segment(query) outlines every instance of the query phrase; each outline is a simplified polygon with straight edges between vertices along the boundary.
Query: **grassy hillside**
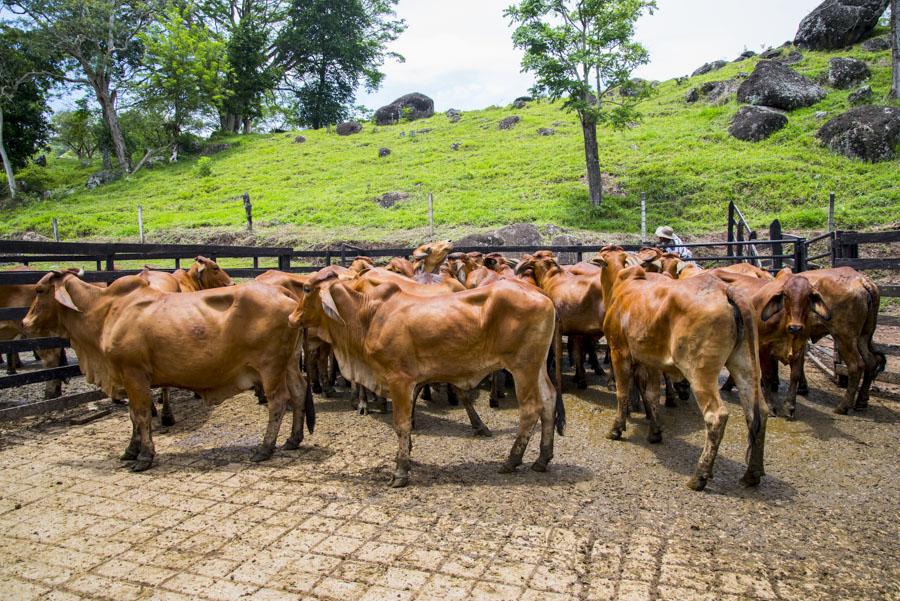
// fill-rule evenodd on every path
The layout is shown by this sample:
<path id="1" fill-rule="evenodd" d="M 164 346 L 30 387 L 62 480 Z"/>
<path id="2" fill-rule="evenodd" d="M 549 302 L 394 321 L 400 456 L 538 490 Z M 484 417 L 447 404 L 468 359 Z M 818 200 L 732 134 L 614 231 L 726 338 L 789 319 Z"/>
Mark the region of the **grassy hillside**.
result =
<path id="1" fill-rule="evenodd" d="M 29 200 L 0 212 L 0 236 L 32 230 L 49 234 L 51 217 L 58 217 L 63 238 L 134 238 L 137 234 L 136 207 L 142 204 L 148 237 L 158 240 L 209 239 L 243 227 L 243 210 L 240 201 L 222 201 L 246 190 L 251 194 L 259 237 L 295 245 L 336 240 L 404 241 L 422 237 L 427 220 L 427 194 L 433 192 L 438 235 L 454 235 L 522 221 L 602 232 L 638 232 L 640 192 L 649 194 L 651 224 L 667 221 L 680 230 L 695 233 L 723 230 L 727 200 L 735 200 L 758 226 L 778 216 L 788 228 L 819 228 L 824 225 L 828 191 L 838 195 L 837 222 L 844 227 L 871 227 L 899 221 L 900 209 L 900 161 L 872 165 L 846 159 L 821 147 L 813 135 L 824 122 L 815 120 L 816 111 L 827 111 L 830 119 L 848 108 L 848 91 L 830 90 L 827 98 L 813 107 L 791 112 L 789 126 L 756 145 L 731 138 L 726 130 L 738 106 L 734 99 L 723 106 L 684 103 L 684 94 L 690 87 L 752 71 L 757 59 L 749 59 L 679 85 L 675 80 L 660 83 L 657 95 L 643 104 L 644 121 L 627 131 L 600 131 L 600 160 L 614 190 L 597 211 L 588 206 L 580 128 L 575 117 L 554 104 L 536 101 L 521 109 L 495 107 L 464 113 L 461 121 L 452 125 L 442 113 L 426 120 L 383 127 L 366 124 L 361 134 L 344 137 L 325 131 L 305 131 L 306 143 L 293 143 L 296 133 L 234 137 L 233 147 L 212 157 L 212 176 L 199 177 L 195 158 L 147 171 L 89 192 L 84 187 L 87 170 L 64 158 L 52 160 L 47 170 L 55 185 L 69 185 L 45 200 Z M 816 78 L 826 71 L 829 57 L 854 56 L 870 63 L 875 102 L 884 102 L 890 83 L 889 52 L 867 53 L 858 48 L 848 52 L 810 53 L 794 69 Z M 385 210 L 373 200 L 389 191 L 406 191 L 411 197 Z M 498 130 L 499 120 L 517 114 L 522 121 L 509 131 Z M 537 129 L 554 127 L 556 135 L 540 136 Z M 392 150 L 388 157 L 378 158 L 381 146 Z"/>

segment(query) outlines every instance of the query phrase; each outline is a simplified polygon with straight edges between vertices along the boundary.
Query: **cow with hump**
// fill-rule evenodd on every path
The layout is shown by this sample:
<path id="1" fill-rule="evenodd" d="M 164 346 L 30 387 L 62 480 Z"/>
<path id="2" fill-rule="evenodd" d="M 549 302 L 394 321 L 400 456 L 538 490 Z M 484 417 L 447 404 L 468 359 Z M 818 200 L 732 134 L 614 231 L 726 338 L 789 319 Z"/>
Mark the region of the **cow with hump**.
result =
<path id="1" fill-rule="evenodd" d="M 603 330 L 608 339 L 617 385 L 617 414 L 608 437 L 619 441 L 626 427 L 627 408 L 634 375 L 638 374 L 650 423 L 648 441 L 653 443 L 662 441 L 657 419 L 660 373 L 666 373 L 690 383 L 706 424 L 706 442 L 695 472 L 687 485 L 694 490 L 702 490 L 712 476 L 713 466 L 729 415 L 719 395 L 718 376 L 726 366 L 737 384 L 748 428 L 748 468 L 742 480 L 746 485 L 758 485 L 763 474 L 763 453 L 766 419 L 761 390 L 756 321 L 749 303 L 715 276 L 701 275 L 682 281 L 648 272 L 639 265 L 626 267 L 627 253 L 619 247 L 605 247 L 592 261 L 604 268 L 601 277 L 606 308 Z"/>
<path id="2" fill-rule="evenodd" d="M 409 483 L 411 436 L 414 391 L 420 384 L 446 382 L 466 390 L 474 388 L 487 375 L 503 367 L 513 373 L 519 405 L 519 432 L 501 472 L 512 472 L 519 466 L 535 425 L 541 423 L 540 455 L 532 468 L 544 472 L 553 455 L 554 421 L 561 431 L 564 417 L 560 403 L 554 404 L 555 393 L 544 363 L 554 335 L 555 315 L 553 304 L 546 296 L 518 282 L 506 281 L 476 289 L 430 297 L 417 296 L 403 291 L 396 283 L 386 282 L 363 294 L 328 273 L 309 278 L 303 303 L 291 318 L 291 323 L 317 328 L 331 343 L 343 374 L 393 401 L 393 418 L 399 446 L 390 487 L 402 487 Z M 508 332 L 528 332 L 526 337 L 510 337 Z"/>
<path id="3" fill-rule="evenodd" d="M 269 419 L 262 443 L 251 458 L 260 462 L 272 456 L 279 428 L 288 403 L 293 408 L 293 423 L 286 449 L 296 449 L 302 440 L 304 416 L 311 432 L 315 420 L 311 400 L 299 368 L 299 328 L 289 323 L 289 316 L 299 305 L 283 288 L 255 283 L 185 294 L 171 294 L 150 287 L 146 273 L 123 277 L 104 289 L 89 285 L 70 272 L 50 272 L 37 283 L 36 297 L 24 321 L 26 329 L 49 330 L 70 340 L 87 381 L 96 384 L 112 398 L 128 397 L 132 428 L 131 440 L 121 458 L 134 461 L 132 471 L 142 471 L 151 467 L 155 453 L 151 430 L 151 386 L 173 386 L 198 392 L 206 401 L 214 404 L 261 383 L 268 400 Z"/>

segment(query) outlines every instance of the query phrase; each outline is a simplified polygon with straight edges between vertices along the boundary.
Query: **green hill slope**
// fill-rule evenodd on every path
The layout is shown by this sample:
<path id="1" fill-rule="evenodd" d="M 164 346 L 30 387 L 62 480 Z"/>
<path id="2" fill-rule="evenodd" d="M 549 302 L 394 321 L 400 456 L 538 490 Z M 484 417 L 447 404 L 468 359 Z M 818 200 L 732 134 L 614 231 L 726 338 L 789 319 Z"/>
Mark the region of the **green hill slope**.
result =
<path id="1" fill-rule="evenodd" d="M 779 216 L 788 228 L 822 228 L 829 191 L 838 197 L 837 222 L 844 227 L 869 227 L 897 221 L 900 210 L 900 161 L 872 165 L 843 158 L 820 146 L 813 133 L 825 122 L 815 119 L 816 111 L 827 111 L 829 119 L 849 108 L 848 91 L 832 90 L 820 104 L 789 113 L 789 125 L 765 141 L 753 144 L 733 139 L 726 130 L 738 106 L 733 96 L 724 106 L 685 103 L 684 94 L 691 87 L 751 72 L 757 59 L 749 59 L 684 83 L 669 81 L 659 84 L 656 96 L 643 104 L 644 121 L 629 130 L 600 132 L 600 161 L 612 191 L 597 211 L 588 206 L 580 128 L 574 115 L 563 112 L 555 103 L 535 102 L 520 110 L 507 107 L 468 112 L 454 125 L 442 113 L 429 119 L 382 128 L 367 123 L 360 134 L 344 137 L 325 131 L 305 131 L 306 143 L 293 143 L 296 133 L 243 136 L 227 140 L 235 146 L 212 157 L 212 176 L 199 177 L 194 159 L 143 171 L 130 178 L 89 191 L 84 188 L 86 172 L 67 159 L 54 159 L 47 168 L 53 181 L 66 181 L 72 191 L 56 190 L 49 199 L 27 201 L 0 213 L 0 236 L 32 230 L 48 235 L 52 217 L 58 217 L 63 238 L 132 238 L 137 235 L 136 207 L 142 204 L 147 232 L 153 240 L 208 240 L 243 227 L 242 203 L 223 200 L 249 190 L 260 239 L 298 245 L 337 240 L 410 241 L 422 237 L 427 221 L 427 195 L 433 192 L 437 233 L 451 236 L 517 222 L 528 222 L 604 232 L 638 232 L 640 193 L 648 193 L 651 225 L 665 220 L 681 231 L 696 233 L 723 230 L 725 203 L 734 199 L 758 225 Z M 826 72 L 829 57 L 850 56 L 866 60 L 873 72 L 870 82 L 877 102 L 884 102 L 890 83 L 889 52 L 869 53 L 857 48 L 847 52 L 807 53 L 795 69 L 814 78 Z M 376 196 L 393 191 L 408 192 L 409 198 L 385 209 L 375 202 Z M 499 131 L 498 121 L 513 114 L 522 118 L 511 130 Z M 538 135 L 538 128 L 555 128 L 555 136 Z M 381 147 L 390 148 L 390 156 L 378 158 Z"/>

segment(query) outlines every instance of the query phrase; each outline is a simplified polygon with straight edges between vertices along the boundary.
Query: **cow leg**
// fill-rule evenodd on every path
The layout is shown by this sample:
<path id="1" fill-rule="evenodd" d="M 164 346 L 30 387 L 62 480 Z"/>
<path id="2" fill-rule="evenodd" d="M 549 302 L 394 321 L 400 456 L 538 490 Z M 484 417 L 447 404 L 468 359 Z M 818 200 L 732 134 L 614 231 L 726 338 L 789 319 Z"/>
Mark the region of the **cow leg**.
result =
<path id="1" fill-rule="evenodd" d="M 368 414 L 368 401 L 366 389 L 361 385 L 353 382 L 352 389 L 354 392 L 352 396 L 355 400 L 356 404 L 356 409 L 359 415 L 363 415 L 364 416 Z"/>
<path id="2" fill-rule="evenodd" d="M 576 335 L 568 335 L 566 342 L 566 350 L 568 358 L 569 368 L 574 368 L 576 364 L 575 353 Z"/>
<path id="3" fill-rule="evenodd" d="M 262 442 L 252 455 L 250 460 L 254 462 L 260 462 L 268 459 L 273 455 L 278 434 L 291 393 L 288 389 L 285 376 L 283 373 L 263 375 L 263 388 L 268 400 L 267 406 L 268 410 L 268 422 Z"/>
<path id="4" fill-rule="evenodd" d="M 414 388 L 412 385 L 402 384 L 396 384 L 390 388 L 390 395 L 394 404 L 393 414 L 395 431 L 398 437 L 398 452 L 396 458 L 396 469 L 389 483 L 390 488 L 398 488 L 406 486 L 409 481 L 411 443 L 412 413 L 412 403 L 411 394 Z"/>
<path id="5" fill-rule="evenodd" d="M 683 401 L 688 401 L 690 398 L 690 383 L 686 380 L 682 380 L 674 382 L 674 387 L 678 395 L 678 398 Z"/>
<path id="6" fill-rule="evenodd" d="M 642 393 L 645 411 L 648 422 L 648 435 L 647 440 L 651 443 L 658 443 L 662 442 L 662 432 L 657 419 L 657 413 L 659 405 L 660 389 L 660 379 L 661 373 L 657 370 L 644 367 L 638 369 L 641 373 L 639 378 L 642 388 Z"/>
<path id="7" fill-rule="evenodd" d="M 18 361 L 18 353 L 7 353 L 7 367 L 6 372 L 8 375 L 12 375 L 16 374 L 16 365 Z"/>
<path id="8" fill-rule="evenodd" d="M 459 406 L 459 397 L 458 390 L 454 385 L 447 384 L 447 401 L 450 406 Z"/>
<path id="9" fill-rule="evenodd" d="M 122 457 L 124 459 L 136 459 L 131 469 L 135 472 L 144 471 L 151 467 L 156 452 L 152 438 L 152 425 L 151 418 L 152 394 L 147 377 L 143 374 L 125 374 L 125 387 L 128 398 L 129 411 L 133 427 L 132 440 Z"/>
<path id="10" fill-rule="evenodd" d="M 738 349 L 729 359 L 726 366 L 735 379 L 738 388 L 741 405 L 748 430 L 747 470 L 741 480 L 747 486 L 757 486 L 764 474 L 764 446 L 767 416 L 766 408 L 762 406 L 763 397 L 759 379 L 754 376 L 752 353 L 744 342 L 744 349 Z"/>
<path id="11" fill-rule="evenodd" d="M 545 472 L 553 457 L 554 441 L 556 389 L 549 375 L 542 372 L 539 376 L 539 387 L 541 407 L 540 421 L 541 425 L 540 454 L 538 458 L 532 466 L 533 471 Z"/>
<path id="12" fill-rule="evenodd" d="M 704 447 L 694 474 L 688 483 L 688 487 L 696 491 L 703 490 L 708 482 L 712 477 L 713 467 L 724 432 L 728 417 L 728 412 L 719 396 L 716 384 L 716 376 L 711 379 L 711 385 L 698 386 L 692 382 L 696 399 L 703 414 L 707 433 Z"/>
<path id="13" fill-rule="evenodd" d="M 575 371 L 576 369 L 575 382 L 578 389 L 587 389 L 587 381 L 586 372 L 584 364 L 584 346 L 583 348 L 584 337 L 580 336 L 574 336 L 575 360 Z"/>
<path id="14" fill-rule="evenodd" d="M 809 388 L 808 383 L 805 372 L 805 366 L 800 373 L 800 377 L 797 389 L 797 393 L 802 396 L 808 396 L 809 392 Z"/>
<path id="15" fill-rule="evenodd" d="M 587 335 L 585 338 L 587 345 L 586 351 L 589 364 L 596 375 L 604 379 L 606 375 L 600 364 L 596 349 L 597 340 L 593 337 Z"/>
<path id="16" fill-rule="evenodd" d="M 519 405 L 519 424 L 518 433 L 506 461 L 500 469 L 500 473 L 513 473 L 522 462 L 522 458 L 532 435 L 535 425 L 541 417 L 543 409 L 542 404 L 541 391 L 538 378 L 534 377 L 535 373 L 540 374 L 542 370 L 538 367 L 529 374 L 523 371 L 513 371 L 513 375 L 516 386 L 516 393 Z"/>
<path id="17" fill-rule="evenodd" d="M 675 400 L 676 394 L 675 390 L 674 385 L 670 376 L 664 374 L 665 388 L 665 406 L 670 408 L 677 407 L 677 404 Z M 645 399 L 646 402 L 646 396 Z"/>
<path id="18" fill-rule="evenodd" d="M 773 372 L 777 379 L 778 364 L 777 362 L 769 352 L 761 349 L 760 354 L 760 367 L 762 375 L 762 385 L 764 396 L 768 406 L 768 412 L 769 416 L 776 416 L 785 414 L 785 410 L 778 393 L 778 384 L 777 380 L 773 381 Z"/>
<path id="19" fill-rule="evenodd" d="M 322 349 L 319 347 L 310 352 L 306 359 L 307 367 L 307 373 L 315 394 L 320 394 L 324 391 L 321 385 L 322 378 L 321 371 L 321 364 L 320 357 Z"/>
<path id="20" fill-rule="evenodd" d="M 805 349 L 790 363 L 790 378 L 788 390 L 786 394 L 785 409 L 787 419 L 793 419 L 796 411 L 796 402 L 797 392 L 800 380 L 800 376 L 803 372 L 806 352 Z"/>
<path id="21" fill-rule="evenodd" d="M 484 424 L 474 407 L 473 396 L 474 398 L 475 391 L 462 391 L 462 402 L 466 411 L 472 427 L 475 433 L 475 436 L 491 437 L 492 433 L 488 427 Z"/>
<path id="22" fill-rule="evenodd" d="M 848 382 L 845 397 L 833 411 L 838 414 L 846 414 L 856 401 L 856 396 L 859 389 L 861 379 L 864 366 L 862 357 L 855 345 L 855 340 L 847 341 L 842 338 L 835 340 L 839 354 L 844 360 L 847 367 L 848 375 Z"/>
<path id="23" fill-rule="evenodd" d="M 318 370 L 321 383 L 321 388 L 326 397 L 331 396 L 334 392 L 334 386 L 329 374 L 329 364 L 331 355 L 330 351 L 323 349 L 319 354 L 318 358 L 319 364 Z"/>
<path id="24" fill-rule="evenodd" d="M 499 408 L 499 398 L 506 395 L 503 392 L 503 384 L 501 383 L 502 373 L 503 375 L 502 369 L 491 373 L 491 385 L 489 401 L 489 406 L 492 408 Z"/>
<path id="25" fill-rule="evenodd" d="M 161 423 L 164 426 L 172 426 L 176 423 L 174 417 L 170 403 L 170 391 L 168 387 L 163 387 L 160 394 L 162 404 Z"/>
<path id="26" fill-rule="evenodd" d="M 634 376 L 634 369 L 630 359 L 624 352 L 613 350 L 612 355 L 612 362 L 613 370 L 617 384 L 616 388 L 617 408 L 616 416 L 607 437 L 611 440 L 620 440 L 626 428 L 626 418 L 629 406 Z"/>
<path id="27" fill-rule="evenodd" d="M 151 413 L 151 417 L 158 417 L 158 412 L 155 401 L 151 401 L 151 407 L 150 405 Z"/>
<path id="28" fill-rule="evenodd" d="M 872 383 L 881 371 L 883 371 L 886 365 L 886 359 L 885 355 L 874 350 L 871 345 L 871 334 L 865 333 L 857 338 L 857 345 L 864 362 L 865 368 L 863 376 L 854 409 L 860 411 L 865 410 L 868 406 L 870 388 Z"/>
<path id="29" fill-rule="evenodd" d="M 312 395 L 311 385 L 308 380 L 302 377 L 299 371 L 290 375 L 292 386 L 288 386 L 291 392 L 288 399 L 292 410 L 292 417 L 291 434 L 283 446 L 284 450 L 297 450 L 304 437 L 304 424 L 306 417 L 306 402 L 309 401 L 311 410 L 314 411 L 311 404 L 312 400 L 311 393 Z"/>
<path id="30" fill-rule="evenodd" d="M 268 401 L 263 388 L 261 384 L 258 383 L 254 385 L 254 393 L 257 399 L 259 405 L 264 405 L 268 403 Z"/>
<path id="31" fill-rule="evenodd" d="M 67 364 L 64 360 L 64 349 L 45 349 L 36 351 L 41 362 L 44 368 L 52 368 Z M 44 393 L 45 399 L 51 399 L 61 396 L 62 390 L 62 380 L 50 380 L 45 383 L 45 389 Z"/>
<path id="32" fill-rule="evenodd" d="M 429 384 L 424 384 L 422 391 L 422 399 L 427 402 L 432 402 L 432 397 L 431 388 Z"/>
<path id="33" fill-rule="evenodd" d="M 734 389 L 736 385 L 733 376 L 729 374 L 724 384 L 721 386 L 720 391 L 724 392 L 728 392 Z"/>

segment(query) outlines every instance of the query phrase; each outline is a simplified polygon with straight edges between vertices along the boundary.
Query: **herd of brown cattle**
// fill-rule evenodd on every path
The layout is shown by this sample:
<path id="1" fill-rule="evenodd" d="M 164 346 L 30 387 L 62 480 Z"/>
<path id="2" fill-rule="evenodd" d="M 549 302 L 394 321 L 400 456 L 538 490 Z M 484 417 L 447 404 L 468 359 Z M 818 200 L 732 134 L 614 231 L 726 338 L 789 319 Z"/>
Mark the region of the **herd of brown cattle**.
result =
<path id="1" fill-rule="evenodd" d="M 449 398 L 461 398 L 476 435 L 492 434 L 473 408 L 473 391 L 490 376 L 492 406 L 503 393 L 504 374 L 512 374 L 519 411 L 519 431 L 501 471 L 512 472 L 520 465 L 535 426 L 540 423 L 540 453 L 532 468 L 544 472 L 553 456 L 554 432 L 562 433 L 565 426 L 560 373 L 563 336 L 567 337 L 577 387 L 587 386 L 586 357 L 603 376 L 594 348 L 601 336 L 607 339 L 618 406 L 608 438 L 621 439 L 635 388 L 648 418 L 648 441 L 662 441 L 658 419 L 661 379 L 681 392 L 692 391 L 706 423 L 706 442 L 689 486 L 701 491 L 709 479 L 729 414 L 720 396 L 719 375 L 726 368 L 730 377 L 725 387 L 737 386 L 748 431 L 747 470 L 741 481 L 756 486 L 764 473 L 763 454 L 767 415 L 794 416 L 796 394 L 805 387 L 803 371 L 807 341 L 831 335 L 849 370 L 849 387 L 836 412 L 865 407 L 871 383 L 886 361 L 871 345 L 880 297 L 871 279 L 847 267 L 793 275 L 788 268 L 774 276 L 747 263 L 707 270 L 650 247 L 633 254 L 613 245 L 603 249 L 588 263 L 564 266 L 547 250 L 512 261 L 497 253 L 454 253 L 450 240 L 419 246 L 411 261 L 396 257 L 383 268 L 360 256 L 347 268 L 334 265 L 306 275 L 270 271 L 237 286 L 215 262 L 200 256 L 190 269 L 171 274 L 149 268 L 105 286 L 85 283 L 75 269 L 48 273 L 34 286 L 0 286 L 0 304 L 31 307 L 22 323 L 2 324 L 1 335 L 63 336 L 70 341 L 85 377 L 114 399 L 128 399 L 133 434 L 121 459 L 132 461 L 135 472 L 151 467 L 154 456 L 151 388 L 163 387 L 163 424 L 173 424 L 167 387 L 189 389 L 213 404 L 253 387 L 267 404 L 268 421 L 262 442 L 251 458 L 257 462 L 272 456 L 284 413 L 291 406 L 293 421 L 285 449 L 296 449 L 316 421 L 311 392 L 332 391 L 336 372 L 353 387 L 355 401 L 364 413 L 371 395 L 383 404 L 390 398 L 399 447 L 391 487 L 408 484 L 416 397 L 431 386 L 446 384 Z M 790 383 L 784 404 L 778 397 L 778 362 L 790 365 Z"/>

